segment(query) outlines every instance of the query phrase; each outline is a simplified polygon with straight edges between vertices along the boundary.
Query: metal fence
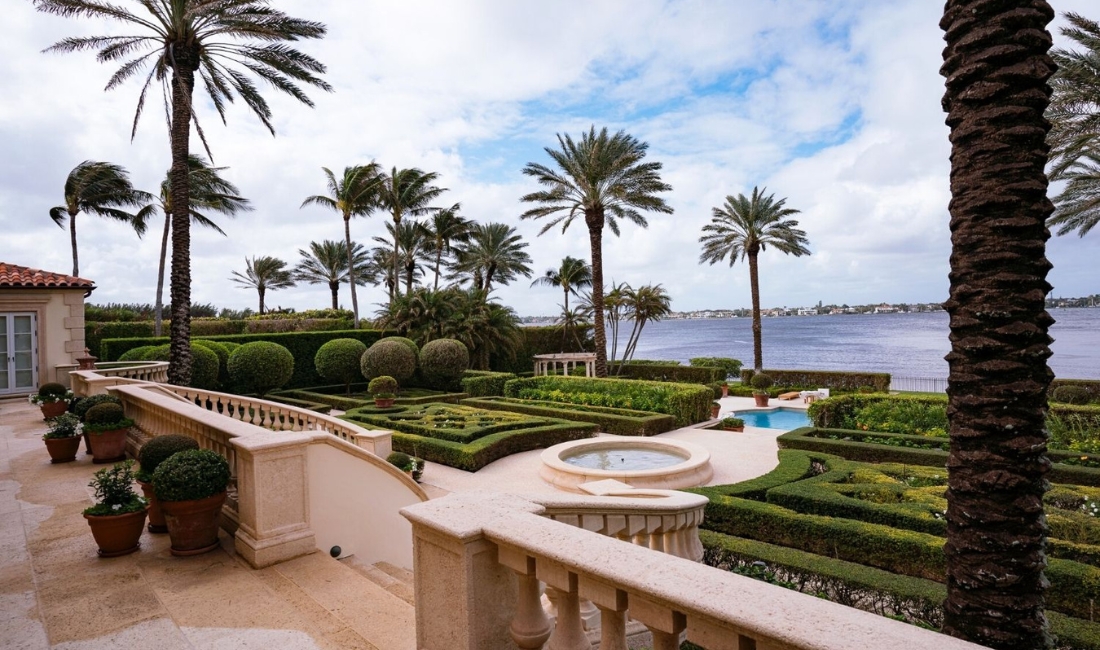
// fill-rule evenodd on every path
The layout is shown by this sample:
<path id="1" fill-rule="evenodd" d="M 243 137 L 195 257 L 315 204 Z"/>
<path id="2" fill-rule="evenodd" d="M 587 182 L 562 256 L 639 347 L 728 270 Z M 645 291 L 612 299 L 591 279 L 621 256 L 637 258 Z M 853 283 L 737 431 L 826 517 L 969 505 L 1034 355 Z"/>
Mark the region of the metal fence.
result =
<path id="1" fill-rule="evenodd" d="M 890 391 L 920 392 L 935 393 L 946 393 L 947 385 L 947 378 L 904 377 L 892 376 L 890 387 Z"/>

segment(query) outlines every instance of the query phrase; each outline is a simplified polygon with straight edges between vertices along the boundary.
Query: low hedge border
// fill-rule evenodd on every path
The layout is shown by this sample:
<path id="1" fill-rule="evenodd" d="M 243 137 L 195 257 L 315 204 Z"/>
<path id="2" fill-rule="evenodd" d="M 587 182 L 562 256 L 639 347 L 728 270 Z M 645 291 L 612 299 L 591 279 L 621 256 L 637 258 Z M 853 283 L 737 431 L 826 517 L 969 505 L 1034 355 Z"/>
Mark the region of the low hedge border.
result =
<path id="1" fill-rule="evenodd" d="M 756 562 L 763 562 L 786 586 L 836 602 L 882 615 L 901 615 L 909 622 L 915 622 L 939 629 L 943 616 L 941 604 L 946 597 L 946 586 L 934 581 L 901 575 L 851 562 L 835 559 L 798 550 L 703 530 L 699 534 L 704 547 L 704 563 L 723 570 L 733 567 L 746 568 Z M 1057 638 L 1056 648 L 1071 650 L 1100 650 L 1100 624 L 1051 611 L 1047 613 L 1052 632 Z"/>
<path id="2" fill-rule="evenodd" d="M 283 390 L 270 395 L 315 402 L 328 405 L 341 410 L 348 411 L 355 409 L 360 409 L 373 406 L 373 398 L 347 397 L 343 386 L 323 386 L 306 389 Z M 442 393 L 435 395 L 404 398 L 400 396 L 394 400 L 396 405 L 406 407 L 436 403 L 448 403 L 457 404 L 461 400 L 469 396 L 465 393 Z M 353 392 L 365 392 L 366 384 L 353 384 Z M 327 391 L 331 389 L 337 389 L 338 395 Z M 356 386 L 360 386 L 360 390 L 356 391 Z"/>
<path id="3" fill-rule="evenodd" d="M 629 363 L 610 365 L 608 369 L 609 376 L 654 381 L 708 384 L 726 381 L 726 369 L 714 366 L 684 366 L 677 363 L 663 363 L 657 362 L 639 363 L 627 362 Z"/>
<path id="4" fill-rule="evenodd" d="M 532 399 L 545 399 L 553 392 L 553 401 L 598 405 L 663 413 L 674 416 L 677 426 L 685 426 L 708 420 L 714 394 L 712 389 L 706 386 L 695 384 L 602 378 L 581 378 L 552 376 L 510 380 L 505 385 L 505 396 Z"/>
<path id="5" fill-rule="evenodd" d="M 460 404 L 480 408 L 501 410 L 530 415 L 593 423 L 599 426 L 599 431 L 610 434 L 632 436 L 652 436 L 672 430 L 676 427 L 675 419 L 669 415 L 605 407 L 577 405 L 555 402 L 499 397 L 463 399 Z"/>
<path id="6" fill-rule="evenodd" d="M 403 413 L 380 415 L 372 414 L 357 410 L 345 414 L 345 419 L 361 422 L 386 429 L 462 444 L 467 444 L 486 436 L 554 425 L 567 425 L 580 424 L 565 420 L 508 413 L 504 411 L 493 411 L 501 414 L 502 421 L 491 424 L 467 427 L 447 426 L 446 421 L 439 421 L 439 409 L 429 409 L 409 409 Z M 460 409 L 467 408 L 470 416 L 474 416 L 478 410 L 471 407 L 456 407 Z M 453 412 L 455 407 L 448 409 Z"/>
<path id="7" fill-rule="evenodd" d="M 485 436 L 469 443 L 464 444 L 396 431 L 392 435 L 393 450 L 466 471 L 474 472 L 499 459 L 521 452 L 547 447 L 564 442 L 593 437 L 596 425 L 579 423 L 562 423 L 541 426 L 519 431 L 502 432 Z"/>
<path id="8" fill-rule="evenodd" d="M 1064 386 L 1077 386 L 1085 389 L 1088 393 L 1091 401 L 1096 402 L 1100 402 L 1100 380 L 1069 379 L 1071 378 L 1061 379 L 1056 378 L 1051 383 L 1048 394 L 1052 395 L 1057 388 Z"/>
<path id="9" fill-rule="evenodd" d="M 840 456 L 850 460 L 879 463 L 883 462 L 945 467 L 949 452 L 937 447 L 946 447 L 950 440 L 938 437 L 885 433 L 845 429 L 832 429 L 816 427 L 803 427 L 780 435 L 776 440 L 781 449 L 796 449 Z M 1086 457 L 1100 462 L 1100 454 L 1088 454 L 1059 450 L 1049 450 L 1048 455 L 1054 463 L 1047 477 L 1051 482 L 1100 487 L 1100 469 L 1069 464 L 1065 462 Z M 928 446 L 933 448 L 899 446 L 863 441 L 868 438 L 896 439 L 907 444 Z M 823 435 L 837 435 L 851 440 L 827 438 Z"/>
<path id="10" fill-rule="evenodd" d="M 331 405 L 287 396 L 272 394 L 268 394 L 266 399 L 276 402 L 307 409 L 313 411 L 323 414 L 328 414 L 333 408 Z"/>
<path id="11" fill-rule="evenodd" d="M 904 575 L 942 581 L 945 576 L 944 538 L 929 534 L 900 529 L 878 524 L 818 515 L 800 514 L 774 504 L 732 497 L 719 496 L 712 499 L 706 508 L 704 528 L 726 534 L 803 550 L 817 554 L 860 563 Z M 1089 617 L 1089 601 L 1100 600 L 1100 568 L 1066 559 L 1050 559 L 1046 573 L 1053 586 L 1046 596 L 1048 607 L 1072 616 Z"/>
<path id="12" fill-rule="evenodd" d="M 870 386 L 877 392 L 886 393 L 889 389 L 892 376 L 888 373 L 854 372 L 777 369 L 764 369 L 763 372 L 771 377 L 777 386 L 808 386 L 855 391 L 864 386 Z M 755 372 L 753 369 L 742 369 L 741 374 L 742 384 L 749 385 Z"/>
<path id="13" fill-rule="evenodd" d="M 685 491 L 703 495 L 711 499 L 720 496 L 737 497 L 760 501 L 766 500 L 766 492 L 775 487 L 811 476 L 813 471 L 813 463 L 825 463 L 831 460 L 841 460 L 838 456 L 824 454 L 808 453 L 803 451 L 779 449 L 778 453 L 779 463 L 777 467 L 768 473 L 756 478 L 733 484 L 692 488 Z"/>
<path id="14" fill-rule="evenodd" d="M 518 378 L 516 374 L 503 372 L 466 370 L 460 382 L 463 391 L 471 397 L 481 397 L 504 396 L 504 386 L 507 381 Z"/>

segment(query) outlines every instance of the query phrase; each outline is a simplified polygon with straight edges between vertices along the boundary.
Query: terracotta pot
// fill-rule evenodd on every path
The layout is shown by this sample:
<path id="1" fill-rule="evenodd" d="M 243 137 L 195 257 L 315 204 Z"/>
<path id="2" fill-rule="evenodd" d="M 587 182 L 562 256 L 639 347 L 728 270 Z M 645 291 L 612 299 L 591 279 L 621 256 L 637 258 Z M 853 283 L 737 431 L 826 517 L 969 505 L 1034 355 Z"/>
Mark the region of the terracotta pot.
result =
<path id="1" fill-rule="evenodd" d="M 721 388 L 721 394 L 723 398 L 728 397 L 728 385 L 722 385 Z"/>
<path id="2" fill-rule="evenodd" d="M 769 395 L 765 393 L 766 394 L 758 394 L 754 393 L 753 395 L 756 407 L 764 407 L 768 406 L 769 400 Z"/>
<path id="3" fill-rule="evenodd" d="M 118 429 L 95 432 L 89 432 L 89 441 L 93 457 L 93 463 L 98 464 L 114 463 L 126 460 L 125 451 L 127 440 L 128 427 Z"/>
<path id="4" fill-rule="evenodd" d="M 67 402 L 59 401 L 44 403 L 39 405 L 44 419 L 49 419 L 57 417 L 63 414 L 67 411 L 68 406 Z"/>
<path id="5" fill-rule="evenodd" d="M 47 449 L 51 458 L 51 463 L 57 464 L 71 462 L 75 460 L 80 444 L 81 440 L 79 436 L 73 436 L 62 438 L 48 438 L 44 440 Z"/>
<path id="6" fill-rule="evenodd" d="M 90 527 L 94 538 L 99 548 L 98 553 L 99 557 L 115 557 L 128 554 L 138 550 L 140 537 L 144 527 L 146 515 L 145 509 L 135 512 L 117 515 L 96 516 L 84 514 Z"/>
<path id="7" fill-rule="evenodd" d="M 156 497 L 152 484 L 138 480 L 136 481 L 141 488 L 144 496 L 148 503 L 148 532 L 158 534 L 167 533 L 168 529 L 166 524 L 164 515 L 159 502 Z"/>
<path id="8" fill-rule="evenodd" d="M 187 556 L 196 555 L 214 550 L 218 545 L 219 517 L 226 498 L 226 491 L 206 498 L 197 500 L 166 502 L 160 502 L 161 509 L 164 514 L 171 542 L 171 554 L 177 556 Z"/>
<path id="9" fill-rule="evenodd" d="M 85 432 L 82 435 L 85 445 L 85 455 L 92 455 L 90 437 L 89 433 Z"/>
<path id="10" fill-rule="evenodd" d="M 713 419 L 718 417 L 720 412 L 721 407 L 719 405 L 715 405 L 711 407 L 711 418 Z"/>
<path id="11" fill-rule="evenodd" d="M 744 432 L 744 426 L 740 426 L 742 427 L 724 427 L 724 430 L 732 432 Z"/>
<path id="12" fill-rule="evenodd" d="M 379 408 L 388 408 L 393 406 L 396 398 L 375 398 L 374 401 L 375 406 Z"/>

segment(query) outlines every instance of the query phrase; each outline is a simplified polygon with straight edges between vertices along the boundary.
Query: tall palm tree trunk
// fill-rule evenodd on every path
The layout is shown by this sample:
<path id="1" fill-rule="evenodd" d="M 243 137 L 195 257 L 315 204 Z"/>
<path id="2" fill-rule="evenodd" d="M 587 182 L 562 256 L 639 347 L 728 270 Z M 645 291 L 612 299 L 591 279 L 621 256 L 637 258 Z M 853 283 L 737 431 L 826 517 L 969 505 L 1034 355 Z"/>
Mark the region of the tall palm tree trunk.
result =
<path id="1" fill-rule="evenodd" d="M 75 277 L 79 277 L 78 251 L 77 242 L 76 221 L 75 223 L 76 213 L 70 212 L 69 216 L 70 232 L 71 245 L 73 261 L 73 268 L 72 275 Z"/>
<path id="2" fill-rule="evenodd" d="M 265 312 L 265 288 L 261 287 L 257 287 L 259 303 L 259 314 L 264 316 Z"/>
<path id="3" fill-rule="evenodd" d="M 395 227 L 394 232 L 393 284 L 391 286 L 390 300 L 391 304 L 399 293 L 400 264 L 399 255 L 399 246 L 400 216 L 395 209 L 394 218 Z"/>
<path id="4" fill-rule="evenodd" d="M 434 290 L 438 291 L 439 278 L 440 274 L 441 262 L 443 251 L 442 247 L 437 249 L 437 253 L 435 263 L 435 269 Z"/>
<path id="5" fill-rule="evenodd" d="M 162 336 L 163 324 L 163 289 L 167 251 L 171 220 L 171 216 L 166 213 L 162 237 L 158 270 L 157 284 L 155 302 L 155 336 L 159 337 Z"/>
<path id="6" fill-rule="evenodd" d="M 189 170 L 188 161 L 192 94 L 194 86 L 194 74 L 199 62 L 196 47 L 173 48 L 169 51 L 172 58 L 172 112 L 171 135 L 172 165 L 170 173 L 170 198 L 172 217 L 172 246 L 170 347 L 169 382 L 178 385 L 189 385 L 191 378 L 190 327 L 191 285 L 190 258 Z"/>
<path id="7" fill-rule="evenodd" d="M 338 309 L 338 298 L 339 282 L 328 282 L 331 294 L 332 308 L 334 311 Z"/>
<path id="8" fill-rule="evenodd" d="M 752 326 L 754 353 L 754 370 L 758 373 L 763 372 L 762 353 L 762 328 L 760 308 L 760 298 L 758 274 L 758 256 L 756 250 L 751 250 L 747 252 L 750 276 L 750 285 L 752 308 Z"/>
<path id="9" fill-rule="evenodd" d="M 345 237 L 348 261 L 348 275 L 351 293 L 353 316 L 353 329 L 359 329 L 359 316 L 356 289 L 356 281 L 354 271 L 354 264 L 352 242 L 350 235 L 350 215 L 344 215 L 345 231 Z M 334 291 L 333 308 L 336 309 L 336 298 Z"/>
<path id="10" fill-rule="evenodd" d="M 596 377 L 607 378 L 607 344 L 604 323 L 604 303 L 602 257 L 602 231 L 604 223 L 604 214 L 600 213 L 586 214 L 586 222 L 589 232 L 591 255 L 592 277 L 592 301 L 594 316 L 594 342 L 596 355 L 595 368 Z"/>
<path id="11" fill-rule="evenodd" d="M 942 73 L 946 78 L 945 106 L 952 144 L 950 297 L 944 305 L 950 316 L 949 403 L 950 454 L 948 460 L 945 633 L 995 648 L 1031 649 L 1052 647 L 1043 611 L 1046 524 L 1043 511 L 1044 478 L 1051 465 L 1046 455 L 1046 392 L 1053 376 L 1045 361 L 1050 356 L 1048 328 L 1053 321 L 1044 308 L 1050 264 L 1045 257 L 1046 220 L 1052 212 L 1044 171 L 1048 150 L 1045 139 L 1050 124 L 1043 117 L 1051 93 L 1046 81 L 1055 69 L 1047 53 L 1052 42 L 1046 27 L 1055 14 L 1044 0 L 989 3 L 984 0 L 948 0 L 940 26 L 947 32 Z"/>

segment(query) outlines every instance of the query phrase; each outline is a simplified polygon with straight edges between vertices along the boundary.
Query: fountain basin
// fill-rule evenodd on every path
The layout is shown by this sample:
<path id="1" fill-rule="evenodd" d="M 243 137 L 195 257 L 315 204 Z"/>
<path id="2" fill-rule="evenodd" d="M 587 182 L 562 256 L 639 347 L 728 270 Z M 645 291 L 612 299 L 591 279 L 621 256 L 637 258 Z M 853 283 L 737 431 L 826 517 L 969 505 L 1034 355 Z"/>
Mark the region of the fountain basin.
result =
<path id="1" fill-rule="evenodd" d="M 583 493 L 579 486 L 585 483 L 610 479 L 617 480 L 636 488 L 677 489 L 700 486 L 707 483 L 713 475 L 709 451 L 698 445 L 681 441 L 647 438 L 607 437 L 566 442 L 546 449 L 541 456 L 540 478 L 566 492 Z"/>

